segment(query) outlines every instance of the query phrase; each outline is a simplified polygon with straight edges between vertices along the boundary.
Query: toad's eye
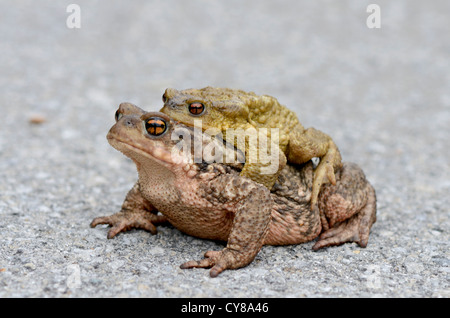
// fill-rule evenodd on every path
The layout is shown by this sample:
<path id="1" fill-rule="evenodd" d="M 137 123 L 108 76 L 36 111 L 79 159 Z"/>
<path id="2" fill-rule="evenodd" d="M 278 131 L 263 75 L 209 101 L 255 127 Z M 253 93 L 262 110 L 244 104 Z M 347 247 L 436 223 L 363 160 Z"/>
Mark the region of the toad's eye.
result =
<path id="1" fill-rule="evenodd" d="M 166 103 L 167 99 L 167 97 L 165 93 L 162 95 L 162 99 L 163 103 Z"/>
<path id="2" fill-rule="evenodd" d="M 203 104 L 199 102 L 194 102 L 190 104 L 189 104 L 188 108 L 190 113 L 194 115 L 200 115 L 204 112 L 205 108 L 204 104 Z"/>
<path id="3" fill-rule="evenodd" d="M 150 135 L 155 136 L 159 136 L 163 134 L 167 129 L 167 125 L 165 120 L 159 117 L 151 117 L 145 121 L 145 126 L 146 130 Z"/>
<path id="4" fill-rule="evenodd" d="M 115 119 L 117 123 L 123 115 L 118 109 L 115 114 Z"/>

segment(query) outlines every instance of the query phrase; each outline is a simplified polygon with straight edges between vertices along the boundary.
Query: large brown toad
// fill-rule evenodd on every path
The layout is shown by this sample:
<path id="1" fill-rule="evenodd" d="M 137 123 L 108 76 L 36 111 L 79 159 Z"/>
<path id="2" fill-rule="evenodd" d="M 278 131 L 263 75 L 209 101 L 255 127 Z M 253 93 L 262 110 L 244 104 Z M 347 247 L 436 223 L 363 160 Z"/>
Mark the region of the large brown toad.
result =
<path id="1" fill-rule="evenodd" d="M 297 244 L 317 239 L 313 249 L 356 241 L 362 248 L 367 245 L 370 229 L 376 218 L 376 201 L 375 192 L 358 166 L 351 163 L 345 163 L 336 172 L 336 184 L 323 185 L 319 195 L 317 208 L 312 209 L 310 204 L 314 170 L 311 162 L 301 165 L 288 165 L 283 169 L 271 191 L 262 185 L 239 174 L 242 168 L 242 154 L 231 145 L 175 121 L 166 115 L 158 112 L 145 112 L 132 104 L 122 103 L 116 113 L 116 123 L 110 130 L 107 136 L 109 143 L 134 161 L 137 167 L 139 177 L 137 182 L 125 198 L 121 211 L 111 216 L 95 218 L 90 225 L 107 224 L 112 226 L 108 233 L 108 238 L 132 228 L 142 228 L 156 234 L 156 225 L 167 221 L 181 231 L 196 237 L 226 241 L 226 247 L 220 251 L 208 251 L 202 260 L 183 263 L 180 268 L 191 268 L 196 267 L 211 268 L 210 274 L 213 278 L 226 269 L 234 269 L 249 265 L 264 244 L 276 245 Z M 219 163 L 224 157 L 236 159 L 230 163 Z"/>

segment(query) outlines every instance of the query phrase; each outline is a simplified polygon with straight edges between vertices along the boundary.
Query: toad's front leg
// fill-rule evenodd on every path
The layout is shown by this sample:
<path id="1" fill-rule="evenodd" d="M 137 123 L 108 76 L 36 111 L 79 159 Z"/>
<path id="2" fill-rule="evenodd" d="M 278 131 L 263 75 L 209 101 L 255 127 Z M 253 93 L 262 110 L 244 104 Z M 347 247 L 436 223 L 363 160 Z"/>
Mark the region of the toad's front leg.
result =
<path id="1" fill-rule="evenodd" d="M 228 239 L 226 248 L 221 251 L 209 251 L 205 253 L 205 258 L 198 261 L 189 261 L 181 265 L 181 269 L 194 268 L 211 268 L 210 276 L 215 277 L 225 270 L 243 267 L 251 263 L 263 245 L 264 240 L 269 228 L 270 219 L 273 202 L 268 189 L 261 185 L 244 178 L 236 176 L 227 175 L 218 178 L 210 182 L 205 190 L 206 192 L 210 192 L 210 200 L 224 203 L 225 206 L 231 207 L 230 212 L 234 214 L 233 224 Z"/>
<path id="2" fill-rule="evenodd" d="M 287 159 L 283 151 L 280 149 L 278 144 L 271 142 L 270 137 L 267 137 L 271 145 L 266 147 L 259 144 L 252 143 L 248 143 L 245 148 L 246 162 L 240 174 L 240 176 L 249 178 L 265 186 L 270 190 L 277 180 L 279 175 L 286 164 Z M 259 135 L 260 138 L 265 135 Z"/>
<path id="3" fill-rule="evenodd" d="M 334 185 L 336 183 L 335 176 L 335 172 L 342 166 L 340 153 L 332 138 L 320 131 L 313 128 L 304 129 L 299 123 L 290 134 L 288 153 L 288 161 L 299 164 L 301 164 L 315 157 L 320 158 L 320 162 L 315 170 L 311 197 L 311 208 L 315 207 L 322 185 L 326 184 L 329 182 Z"/>
<path id="4" fill-rule="evenodd" d="M 286 166 L 287 160 L 286 156 L 280 147 L 278 134 L 273 136 L 272 132 L 262 128 L 257 130 L 250 126 L 244 132 L 242 128 L 232 132 L 227 132 L 224 137 L 230 144 L 235 144 L 237 148 L 245 153 L 245 163 L 239 176 L 248 178 L 263 185 L 271 190 L 283 168 Z M 242 133 L 238 137 L 237 133 Z"/>
<path id="5" fill-rule="evenodd" d="M 137 182 L 132 189 L 128 193 L 125 199 L 120 212 L 117 213 L 110 216 L 96 217 L 89 226 L 94 227 L 100 224 L 108 224 L 113 227 L 108 232 L 107 238 L 112 238 L 119 233 L 134 228 L 139 228 L 144 229 L 156 235 L 156 229 L 155 225 L 166 222 L 167 220 L 165 216 L 155 214 L 156 210 L 150 202 L 144 198 L 143 198 L 139 189 L 139 185 Z"/>

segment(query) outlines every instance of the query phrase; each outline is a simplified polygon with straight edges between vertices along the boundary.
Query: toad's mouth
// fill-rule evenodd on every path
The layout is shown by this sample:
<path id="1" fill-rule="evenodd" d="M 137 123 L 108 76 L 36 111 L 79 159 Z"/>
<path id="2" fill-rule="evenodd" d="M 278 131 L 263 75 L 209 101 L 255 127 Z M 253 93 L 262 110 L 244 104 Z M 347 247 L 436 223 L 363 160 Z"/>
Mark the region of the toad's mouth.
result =
<path id="1" fill-rule="evenodd" d="M 114 134 L 110 132 L 107 135 L 107 139 L 111 146 L 120 151 L 128 157 L 132 159 L 136 159 L 136 155 L 145 157 L 151 160 L 167 165 L 172 165 L 177 164 L 180 160 L 179 156 L 178 158 L 165 148 L 149 143 L 144 146 L 137 143 L 133 141 L 125 139 Z"/>

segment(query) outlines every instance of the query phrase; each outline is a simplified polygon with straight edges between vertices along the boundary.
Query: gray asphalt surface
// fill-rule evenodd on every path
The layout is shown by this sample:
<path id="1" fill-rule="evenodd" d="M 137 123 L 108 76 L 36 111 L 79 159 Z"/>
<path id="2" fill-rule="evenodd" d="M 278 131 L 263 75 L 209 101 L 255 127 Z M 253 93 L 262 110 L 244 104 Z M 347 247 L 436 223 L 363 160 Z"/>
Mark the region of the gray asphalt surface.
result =
<path id="1" fill-rule="evenodd" d="M 3 120 L 0 126 L 0 297 L 449 297 L 450 81 L 449 1 L 375 1 L 381 7 L 381 29 L 369 29 L 366 24 L 368 1 L 199 1 L 75 1 L 81 7 L 81 29 L 69 29 L 66 25 L 68 1 L 0 1 L 0 107 Z M 313 242 L 296 246 L 264 247 L 253 263 L 243 269 L 226 271 L 212 280 L 205 269 L 181 270 L 178 265 L 188 260 L 200 258 L 206 250 L 223 248 L 217 243 L 188 236 L 169 226 L 160 227 L 157 236 L 136 229 L 111 240 L 106 239 L 107 227 L 90 228 L 89 223 L 94 217 L 117 213 L 128 190 L 135 183 L 136 173 L 133 163 L 108 145 L 105 137 L 120 102 L 129 101 L 150 111 L 161 108 L 161 96 L 166 86 L 181 89 L 208 85 L 231 87 L 274 96 L 297 113 L 304 126 L 323 130 L 333 137 L 345 160 L 359 163 L 376 189 L 378 198 L 378 220 L 373 228 L 367 249 L 350 244 L 315 252 L 311 250 Z"/>

